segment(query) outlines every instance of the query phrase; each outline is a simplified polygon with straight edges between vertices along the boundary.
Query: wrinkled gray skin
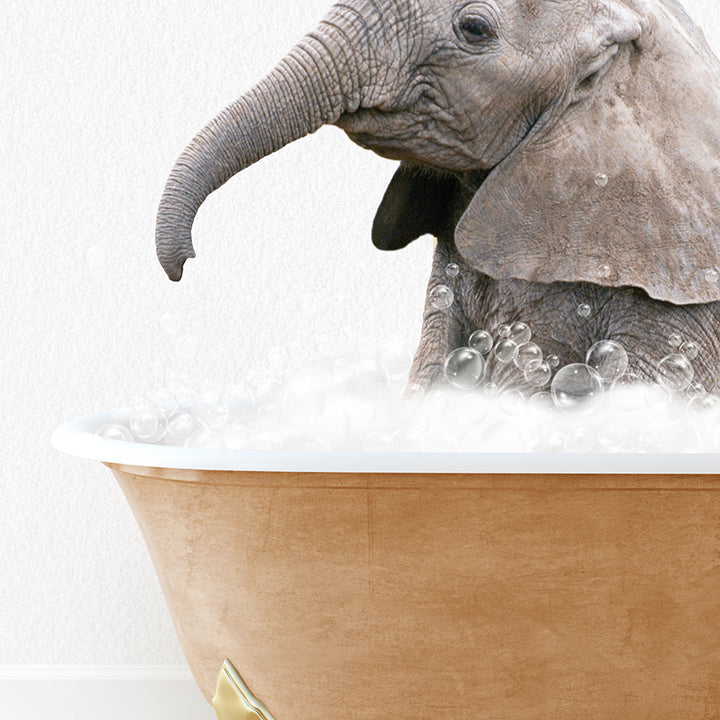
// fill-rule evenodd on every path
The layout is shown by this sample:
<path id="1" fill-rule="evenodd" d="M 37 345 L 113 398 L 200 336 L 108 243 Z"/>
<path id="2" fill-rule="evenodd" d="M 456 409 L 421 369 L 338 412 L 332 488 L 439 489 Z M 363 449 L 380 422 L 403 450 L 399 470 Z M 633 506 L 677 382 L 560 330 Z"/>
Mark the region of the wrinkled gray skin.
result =
<path id="1" fill-rule="evenodd" d="M 211 121 L 187 147 L 170 175 L 159 209 L 156 236 L 158 257 L 171 280 L 180 280 L 185 259 L 194 256 L 190 234 L 195 214 L 207 195 L 252 163 L 326 124 L 337 124 L 358 144 L 402 163 L 374 220 L 373 241 L 381 250 L 399 249 L 426 232 L 439 238 L 429 285 L 450 284 L 457 300 L 447 312 L 426 306 L 421 340 L 412 368 L 410 381 L 426 385 L 441 379 L 444 359 L 453 348 L 465 345 L 471 332 L 519 320 L 527 321 L 545 354 L 556 353 L 563 363 L 583 362 L 587 349 L 599 339 L 615 339 L 629 351 L 631 372 L 652 381 L 658 361 L 672 351 L 667 339 L 674 331 L 701 346 L 694 373 L 709 391 L 718 392 L 720 289 L 705 279 L 704 268 L 720 266 L 716 225 L 720 223 L 720 141 L 714 128 L 720 109 L 718 67 L 701 34 L 671 0 L 348 0 L 335 5 L 316 30 L 305 37 L 264 80 Z M 487 379 L 502 386 L 522 383 L 519 371 L 490 359 Z M 449 282 L 444 270 L 450 261 L 460 265 L 460 276 Z M 593 181 L 598 171 L 609 174 L 609 186 L 600 189 Z M 582 302 L 592 306 L 592 316 L 583 319 L 575 311 Z"/>

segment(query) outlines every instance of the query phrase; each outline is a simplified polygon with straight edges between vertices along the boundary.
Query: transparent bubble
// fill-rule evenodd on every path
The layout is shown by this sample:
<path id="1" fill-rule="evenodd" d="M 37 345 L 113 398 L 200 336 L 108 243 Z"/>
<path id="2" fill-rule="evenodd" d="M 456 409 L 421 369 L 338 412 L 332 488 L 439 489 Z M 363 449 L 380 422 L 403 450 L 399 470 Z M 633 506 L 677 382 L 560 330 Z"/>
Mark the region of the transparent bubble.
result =
<path id="1" fill-rule="evenodd" d="M 228 407 L 223 404 L 217 404 L 209 409 L 204 417 L 208 428 L 216 432 L 222 431 L 230 425 L 234 419 Z"/>
<path id="2" fill-rule="evenodd" d="M 705 396 L 707 392 L 704 386 L 700 383 L 691 383 L 688 387 L 686 391 L 687 396 L 691 400 Z"/>
<path id="3" fill-rule="evenodd" d="M 606 264 L 604 264 L 598 267 L 598 276 L 603 279 L 609 278 L 612 273 L 612 270 L 610 266 Z"/>
<path id="4" fill-rule="evenodd" d="M 437 309 L 444 310 L 448 309 L 454 303 L 454 294 L 452 290 L 445 285 L 436 285 L 430 292 L 429 296 L 431 304 Z"/>
<path id="5" fill-rule="evenodd" d="M 169 416 L 167 423 L 167 434 L 170 438 L 180 440 L 184 439 L 190 435 L 196 428 L 195 421 L 190 413 L 186 412 L 180 412 Z"/>
<path id="6" fill-rule="evenodd" d="M 684 355 L 687 359 L 691 361 L 696 359 L 699 353 L 699 348 L 698 344 L 691 340 L 687 340 L 680 345 L 680 353 Z"/>
<path id="7" fill-rule="evenodd" d="M 551 393 L 546 391 L 541 391 L 533 394 L 529 399 L 529 403 L 532 407 L 543 410 L 549 410 L 554 409 L 554 404 Z"/>
<path id="8" fill-rule="evenodd" d="M 519 349 L 516 343 L 508 339 L 503 339 L 498 342 L 495 347 L 495 355 L 499 362 L 506 364 L 513 362 L 518 356 Z"/>
<path id="9" fill-rule="evenodd" d="M 473 349 L 485 356 L 485 355 L 489 354 L 492 349 L 494 343 L 492 335 L 488 332 L 484 330 L 477 330 L 469 337 L 469 346 Z"/>
<path id="10" fill-rule="evenodd" d="M 218 383 L 210 379 L 206 378 L 201 381 L 199 388 L 198 398 L 201 402 L 211 404 L 217 403 L 219 401 L 221 389 Z"/>
<path id="11" fill-rule="evenodd" d="M 705 280 L 709 283 L 717 283 L 720 278 L 720 274 L 718 272 L 715 268 L 708 268 L 703 271 Z"/>
<path id="12" fill-rule="evenodd" d="M 500 409 L 508 415 L 515 416 L 522 414 L 525 410 L 525 398 L 522 392 L 516 389 L 509 389 L 501 392 L 500 397 Z"/>
<path id="13" fill-rule="evenodd" d="M 509 332 L 507 337 L 519 346 L 521 346 L 528 342 L 532 336 L 531 328 L 525 323 L 521 322 L 515 322 L 510 327 Z"/>
<path id="14" fill-rule="evenodd" d="M 678 354 L 671 354 L 661 360 L 657 368 L 656 379 L 659 385 L 666 390 L 672 392 L 679 392 L 686 389 L 692 381 L 694 376 L 694 370 L 690 361 L 684 355 Z"/>
<path id="15" fill-rule="evenodd" d="M 560 359 L 557 355 L 553 354 L 550 354 L 546 359 L 551 368 L 557 368 L 560 364 Z"/>
<path id="16" fill-rule="evenodd" d="M 352 395 L 346 398 L 344 405 L 352 429 L 361 432 L 365 432 L 370 429 L 376 417 L 376 408 L 375 404 L 365 397 L 357 395 Z"/>
<path id="17" fill-rule="evenodd" d="M 134 442 L 133 434 L 130 429 L 123 425 L 118 423 L 107 423 L 102 426 L 96 431 L 96 435 L 102 438 L 113 440 L 129 442 Z"/>
<path id="18" fill-rule="evenodd" d="M 267 428 L 277 424 L 280 417 L 280 408 L 276 403 L 268 402 L 269 403 L 264 403 L 258 408 L 257 415 L 257 421 L 263 426 Z"/>
<path id="19" fill-rule="evenodd" d="M 285 416 L 295 423 L 302 424 L 312 423 L 317 420 L 324 408 L 325 400 L 323 393 L 310 382 L 300 377 L 290 382 L 285 391 L 282 401 L 282 410 Z"/>
<path id="20" fill-rule="evenodd" d="M 586 412 L 592 409 L 602 395 L 603 387 L 602 380 L 594 369 L 584 364 L 575 363 L 567 365 L 558 371 L 552 382 L 551 391 L 556 407 L 567 412 Z"/>
<path id="21" fill-rule="evenodd" d="M 671 346 L 676 348 L 680 346 L 682 342 L 681 336 L 677 333 L 673 333 L 668 336 L 668 342 Z"/>
<path id="22" fill-rule="evenodd" d="M 586 356 L 586 364 L 595 370 L 605 383 L 612 383 L 626 372 L 628 364 L 628 359 L 627 352 L 620 344 L 610 340 L 603 340 L 596 343 L 591 347 Z"/>
<path id="23" fill-rule="evenodd" d="M 497 329 L 497 336 L 500 338 L 508 338 L 510 333 L 510 325 L 506 324 L 501 324 Z"/>
<path id="24" fill-rule="evenodd" d="M 135 410 L 131 418 L 130 424 L 130 428 L 134 436 L 141 440 L 150 441 L 154 441 L 162 436 L 162 419 L 159 413 L 153 407 L 146 407 Z"/>
<path id="25" fill-rule="evenodd" d="M 364 442 L 364 450 L 367 452 L 387 452 L 393 450 L 394 445 L 392 436 L 388 433 L 383 431 L 376 431 L 367 436 Z"/>
<path id="26" fill-rule="evenodd" d="M 223 437 L 225 447 L 229 449 L 244 449 L 248 447 L 250 439 L 250 434 L 247 427 L 243 423 L 236 422 L 224 430 Z"/>
<path id="27" fill-rule="evenodd" d="M 597 187 L 606 187 L 609 181 L 609 176 L 605 173 L 599 173 L 595 175 L 594 181 Z"/>
<path id="28" fill-rule="evenodd" d="M 620 411 L 631 412 L 637 409 L 639 404 L 640 396 L 638 392 L 642 387 L 640 378 L 636 374 L 627 372 L 615 379 L 610 388 L 613 392 L 613 401 L 615 405 Z"/>
<path id="29" fill-rule="evenodd" d="M 692 412 L 700 412 L 715 409 L 720 401 L 718 397 L 712 394 L 705 392 L 704 394 L 691 398 L 688 404 L 688 410 Z"/>
<path id="30" fill-rule="evenodd" d="M 524 378 L 532 387 L 544 387 L 550 380 L 552 376 L 552 370 L 547 362 L 540 360 L 532 360 L 525 365 L 524 372 Z"/>
<path id="31" fill-rule="evenodd" d="M 148 399 L 155 409 L 157 411 L 162 415 L 167 417 L 176 411 L 178 407 L 178 401 L 174 394 L 168 389 L 158 389 L 149 394 Z"/>
<path id="32" fill-rule="evenodd" d="M 459 266 L 455 263 L 449 263 L 446 268 L 446 275 L 451 278 L 456 278 L 459 274 L 460 270 Z"/>
<path id="33" fill-rule="evenodd" d="M 591 306 L 585 303 L 581 303 L 577 308 L 577 313 L 580 317 L 584 318 L 588 318 L 592 314 L 592 310 Z"/>
<path id="34" fill-rule="evenodd" d="M 357 368 L 351 381 L 351 387 L 356 393 L 362 396 L 375 396 L 381 394 L 387 389 L 389 382 L 388 375 L 374 364 L 366 363 Z"/>
<path id="35" fill-rule="evenodd" d="M 224 387 L 220 395 L 219 402 L 224 405 L 240 420 L 248 420 L 254 409 L 254 400 L 252 391 L 250 387 L 247 383 L 237 383 Z"/>
<path id="36" fill-rule="evenodd" d="M 543 357 L 543 353 L 539 346 L 534 343 L 527 342 L 519 347 L 517 355 L 514 359 L 514 364 L 523 371 L 530 362 L 542 361 Z"/>
<path id="37" fill-rule="evenodd" d="M 459 348 L 450 353 L 446 359 L 444 368 L 445 376 L 450 384 L 457 388 L 464 389 L 470 389 L 478 386 L 482 380 L 485 368 L 485 360 L 481 354 L 472 348 Z"/>
<path id="38" fill-rule="evenodd" d="M 215 449 L 222 448 L 222 440 L 218 435 L 206 428 L 200 428 L 191 433 L 191 435 L 185 440 L 185 447 L 199 449 Z"/>

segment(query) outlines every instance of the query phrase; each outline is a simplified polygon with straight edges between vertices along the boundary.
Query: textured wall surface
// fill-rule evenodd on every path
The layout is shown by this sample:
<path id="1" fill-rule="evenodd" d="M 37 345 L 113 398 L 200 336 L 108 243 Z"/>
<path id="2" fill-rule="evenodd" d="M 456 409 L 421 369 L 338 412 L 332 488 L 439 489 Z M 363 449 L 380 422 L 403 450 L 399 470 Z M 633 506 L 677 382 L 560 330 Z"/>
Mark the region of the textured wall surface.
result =
<path id="1" fill-rule="evenodd" d="M 197 259 L 188 263 L 182 284 L 170 284 L 155 259 L 153 240 L 154 215 L 167 173 L 183 146 L 206 121 L 260 77 L 329 7 L 327 0 L 252 2 L 245 0 L 120 1 L 116 2 L 13 0 L 3 8 L 3 41 L 0 45 L 0 196 L 2 357 L 0 475 L 0 664 L 145 664 L 182 662 L 182 656 L 138 529 L 111 474 L 98 464 L 60 455 L 49 447 L 53 427 L 77 415 L 123 404 L 154 386 L 179 358 L 186 362 L 197 338 L 193 366 L 201 375 L 223 373 L 261 362 L 272 346 L 298 340 L 309 355 L 318 339 L 333 350 L 349 345 L 371 348 L 388 336 L 417 337 L 433 245 L 428 237 L 395 254 L 381 254 L 370 243 L 371 220 L 396 165 L 356 147 L 336 128 L 326 128 L 266 159 L 228 183 L 205 203 L 195 224 Z M 720 19 L 715 0 L 687 0 L 686 8 L 704 28 L 714 48 L 720 51 Z"/>

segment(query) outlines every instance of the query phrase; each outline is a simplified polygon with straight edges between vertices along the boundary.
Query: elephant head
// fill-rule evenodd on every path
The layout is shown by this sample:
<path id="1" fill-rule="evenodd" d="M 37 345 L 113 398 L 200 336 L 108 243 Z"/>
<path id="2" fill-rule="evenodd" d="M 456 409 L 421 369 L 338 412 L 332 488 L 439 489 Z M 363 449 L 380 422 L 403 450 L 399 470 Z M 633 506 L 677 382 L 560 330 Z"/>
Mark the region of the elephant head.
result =
<path id="1" fill-rule="evenodd" d="M 185 259 L 194 256 L 190 234 L 194 217 L 204 199 L 233 175 L 285 145 L 329 123 L 341 126 L 353 141 L 386 157 L 402 161 L 376 216 L 372 240 L 380 249 L 396 249 L 446 224 L 458 183 L 472 190 L 453 231 L 457 250 L 476 270 L 498 280 L 509 277 L 542 282 L 585 281 L 612 287 L 631 286 L 644 289 L 652 298 L 682 305 L 720 300 L 720 287 L 710 269 L 720 266 L 720 81 L 719 66 L 701 34 L 675 0 L 347 0 L 334 6 L 315 31 L 304 37 L 264 80 L 225 109 L 192 140 L 173 168 L 160 203 L 156 236 L 157 254 L 170 279 L 180 280 Z"/>

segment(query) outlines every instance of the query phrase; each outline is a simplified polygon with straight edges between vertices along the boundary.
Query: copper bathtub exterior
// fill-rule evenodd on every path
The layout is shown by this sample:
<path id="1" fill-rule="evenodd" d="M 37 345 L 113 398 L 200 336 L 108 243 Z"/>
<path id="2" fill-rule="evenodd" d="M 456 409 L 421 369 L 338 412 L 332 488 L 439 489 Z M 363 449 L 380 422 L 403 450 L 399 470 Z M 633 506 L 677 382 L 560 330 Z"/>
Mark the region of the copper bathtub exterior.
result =
<path id="1" fill-rule="evenodd" d="M 157 469 L 106 463 L 118 480 L 143 532 L 185 653 L 199 687 L 210 701 L 219 671 L 227 658 L 275 720 L 439 720 L 639 719 L 708 720 L 720 717 L 720 475 L 579 475 L 281 472 Z"/>

